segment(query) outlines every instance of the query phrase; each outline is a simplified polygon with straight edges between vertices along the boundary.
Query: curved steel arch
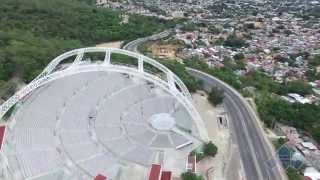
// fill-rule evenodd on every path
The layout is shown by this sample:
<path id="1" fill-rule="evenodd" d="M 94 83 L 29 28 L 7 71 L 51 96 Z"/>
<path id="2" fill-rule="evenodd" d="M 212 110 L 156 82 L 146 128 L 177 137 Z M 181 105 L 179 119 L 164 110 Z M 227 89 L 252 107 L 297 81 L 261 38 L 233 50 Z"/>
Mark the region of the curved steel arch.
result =
<path id="1" fill-rule="evenodd" d="M 26 86 L 11 97 L 5 102 L 0 106 L 0 120 L 8 110 L 16 104 L 23 98 L 34 90 L 43 85 L 56 79 L 67 76 L 72 74 L 90 71 L 115 71 L 127 73 L 144 77 L 145 78 L 166 89 L 180 101 L 186 108 L 195 120 L 201 120 L 200 116 L 193 106 L 191 102 L 191 96 L 188 90 L 184 84 L 176 75 L 163 65 L 152 59 L 142 55 L 128 51 L 120 49 L 109 48 L 95 47 L 85 48 L 77 49 L 67 52 L 59 56 L 52 60 L 39 76 Z M 111 53 L 123 54 L 128 56 L 138 58 L 138 69 L 130 67 L 110 64 Z M 81 61 L 83 60 L 83 54 L 92 52 L 101 52 L 105 53 L 105 57 L 102 64 L 93 64 L 81 65 Z M 148 63 L 167 75 L 167 81 L 163 80 L 156 76 L 151 74 L 144 71 L 143 66 L 144 63 Z M 59 64 L 65 59 L 76 55 L 76 57 L 71 65 L 67 69 L 58 71 L 54 71 Z"/>
<path id="2" fill-rule="evenodd" d="M 94 47 L 90 47 L 86 48 L 76 49 L 65 53 L 59 56 L 52 60 L 44 70 L 38 77 L 42 77 L 47 75 L 51 73 L 61 61 L 72 56 L 77 55 L 76 59 L 74 61 L 73 65 L 77 64 L 82 61 L 83 55 L 84 53 L 101 52 L 105 53 L 105 57 L 104 62 L 105 65 L 110 65 L 110 60 L 112 52 L 113 53 L 121 54 L 133 57 L 138 59 L 139 63 L 138 62 L 139 70 L 144 72 L 143 67 L 143 63 L 145 62 L 151 65 L 167 75 L 168 79 L 168 83 L 172 85 L 172 88 L 175 88 L 174 84 L 176 84 L 179 88 L 184 96 L 185 96 L 190 100 L 191 100 L 191 96 L 187 88 L 183 82 L 173 73 L 170 70 L 160 63 L 150 58 L 140 54 L 125 50 L 112 48 Z"/>
<path id="3" fill-rule="evenodd" d="M 48 65 L 39 76 L 34 79 L 33 81 L 16 93 L 0 106 L 0 119 L 15 105 L 19 103 L 25 97 L 38 88 L 57 79 L 75 74 L 89 72 L 104 71 L 111 72 L 109 71 L 124 73 L 142 78 L 155 84 L 175 97 L 186 109 L 193 119 L 198 130 L 204 129 L 205 127 L 201 117 L 191 102 L 191 96 L 188 90 L 184 84 L 176 75 L 163 65 L 152 59 L 142 55 L 125 50 L 108 48 L 92 47 L 86 48 L 76 49 L 65 53 L 57 57 L 52 61 Z M 124 54 L 138 59 L 138 67 L 134 68 L 130 66 L 120 65 L 115 65 L 110 62 L 111 54 L 113 53 Z M 91 52 L 105 52 L 105 57 L 102 63 L 81 63 L 84 54 Z M 166 74 L 167 78 L 165 81 L 156 75 L 144 71 L 143 64 L 145 63 L 150 64 L 161 72 Z M 72 63 L 65 69 L 56 70 L 58 65 L 65 59 L 76 55 L 76 57 Z M 206 131 L 197 131 L 198 137 L 193 137 L 201 141 L 208 141 L 208 135 Z M 3 161 L 8 168 L 7 162 L 8 164 L 7 158 L 4 154 L 0 152 L 0 162 Z M 9 125 L 9 132 L 16 122 L 16 119 L 13 118 Z M 5 142 L 7 136 L 5 132 Z"/>

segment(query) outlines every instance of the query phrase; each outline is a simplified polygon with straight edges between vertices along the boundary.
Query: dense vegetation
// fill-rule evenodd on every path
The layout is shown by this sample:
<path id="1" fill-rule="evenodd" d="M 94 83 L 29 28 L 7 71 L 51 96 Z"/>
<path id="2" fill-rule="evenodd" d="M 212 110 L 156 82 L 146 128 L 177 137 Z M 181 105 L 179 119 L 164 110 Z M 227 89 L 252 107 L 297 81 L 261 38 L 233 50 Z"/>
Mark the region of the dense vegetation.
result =
<path id="1" fill-rule="evenodd" d="M 299 104 L 297 103 L 291 104 L 286 101 L 274 96 L 265 94 L 256 98 L 256 102 L 260 116 L 267 126 L 272 127 L 275 122 L 280 122 L 286 124 L 288 124 L 311 133 L 312 136 L 318 141 L 320 141 L 320 125 L 319 127 L 320 119 L 320 106 L 311 104 Z"/>
<path id="2" fill-rule="evenodd" d="M 2 97 L 6 99 L 10 97 L 10 95 L 14 93 L 15 91 L 16 86 L 15 83 L 14 83 L 11 81 L 7 82 L 3 81 L 0 80 L 0 97 Z"/>
<path id="3" fill-rule="evenodd" d="M 153 34 L 173 26 L 175 23 L 171 21 L 166 21 L 150 17 L 146 17 L 135 15 L 130 15 L 128 23 L 121 23 L 122 17 L 120 13 L 88 5 L 93 4 L 91 0 L 30 0 L 26 1 L 22 0 L 2 0 L 0 8 L 0 86 L 9 91 L 0 92 L 1 97 L 12 95 L 12 85 L 14 85 L 11 81 L 13 77 L 17 77 L 25 82 L 31 81 L 48 63 L 51 59 L 67 50 L 87 46 L 93 46 L 97 43 L 111 41 L 136 39 L 136 38 Z"/>
<path id="4" fill-rule="evenodd" d="M 200 82 L 190 75 L 186 70 L 184 65 L 176 61 L 170 60 L 162 60 L 164 61 L 159 61 L 163 64 L 177 75 L 184 83 L 187 87 L 190 92 L 195 92 L 196 90 L 201 88 L 201 82 Z"/>
<path id="5" fill-rule="evenodd" d="M 189 67 L 191 67 L 200 70 L 218 78 L 223 81 L 227 82 L 228 83 L 232 86 L 237 89 L 241 89 L 242 86 L 241 83 L 240 79 L 235 75 L 231 69 L 227 68 L 219 68 L 221 69 L 215 68 L 209 68 L 209 66 L 203 61 L 199 59 L 191 59 L 193 60 L 189 60 L 185 61 L 185 65 Z"/>
<path id="6" fill-rule="evenodd" d="M 255 88 L 260 91 L 269 92 L 271 92 L 280 95 L 286 95 L 289 93 L 297 93 L 301 95 L 307 95 L 312 94 L 312 86 L 307 83 L 299 80 L 280 83 L 274 81 L 268 76 L 258 71 L 254 71 L 242 78 L 241 79 L 242 84 L 243 82 L 243 87 L 251 86 Z"/>
<path id="7" fill-rule="evenodd" d="M 198 25 L 195 23 L 187 22 L 189 23 L 184 23 L 181 27 L 180 29 L 184 31 L 194 31 L 198 29 Z"/>
<path id="8" fill-rule="evenodd" d="M 318 141 L 320 141 L 320 106 L 312 104 L 300 104 L 296 103 L 292 104 L 272 94 L 285 95 L 288 93 L 298 93 L 302 95 L 310 94 L 312 90 L 311 86 L 304 82 L 300 81 L 294 81 L 283 83 L 278 83 L 274 81 L 266 75 L 257 71 L 240 78 L 236 75 L 235 75 L 231 69 L 227 67 L 221 68 L 209 68 L 207 64 L 200 60 L 191 60 L 189 61 L 185 61 L 185 65 L 205 72 L 218 78 L 226 82 L 242 93 L 245 87 L 254 87 L 257 95 L 255 97 L 257 107 L 260 117 L 268 127 L 272 128 L 275 122 L 279 122 L 291 125 L 297 128 L 308 132 Z"/>

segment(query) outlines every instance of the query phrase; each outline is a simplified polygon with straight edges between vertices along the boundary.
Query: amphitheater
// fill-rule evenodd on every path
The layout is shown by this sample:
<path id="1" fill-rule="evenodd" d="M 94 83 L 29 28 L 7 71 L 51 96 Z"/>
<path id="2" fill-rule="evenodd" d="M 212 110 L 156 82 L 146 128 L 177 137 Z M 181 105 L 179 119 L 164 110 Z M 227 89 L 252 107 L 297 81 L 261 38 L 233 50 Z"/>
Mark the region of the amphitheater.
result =
<path id="1" fill-rule="evenodd" d="M 110 179 L 137 180 L 148 180 L 151 164 L 159 164 L 163 170 L 170 171 L 176 176 L 185 171 L 188 153 L 207 139 L 205 128 L 201 119 L 191 102 L 191 97 L 187 89 L 180 79 L 164 66 L 149 58 L 138 54 L 119 49 L 99 48 L 98 47 L 78 49 L 64 53 L 53 60 L 36 79 L 19 91 L 0 107 L 0 118 L 10 111 L 10 119 L 6 128 L 1 150 L 1 179 L 35 179 L 52 180 L 75 179 L 94 179 L 100 176 Z M 124 58 L 135 63 L 124 63 L 124 61 L 117 61 Z"/>

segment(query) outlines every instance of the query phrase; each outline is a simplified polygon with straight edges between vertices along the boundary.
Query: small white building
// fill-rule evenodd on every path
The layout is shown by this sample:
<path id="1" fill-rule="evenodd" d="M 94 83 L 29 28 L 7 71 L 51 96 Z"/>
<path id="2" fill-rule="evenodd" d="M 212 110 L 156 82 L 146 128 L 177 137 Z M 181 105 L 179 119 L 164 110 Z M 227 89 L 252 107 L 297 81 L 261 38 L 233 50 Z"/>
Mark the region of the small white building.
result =
<path id="1" fill-rule="evenodd" d="M 294 99 L 295 101 L 300 103 L 303 104 L 309 103 L 310 104 L 311 103 L 309 99 L 302 96 L 298 94 L 294 93 L 289 93 L 288 96 L 289 97 Z"/>

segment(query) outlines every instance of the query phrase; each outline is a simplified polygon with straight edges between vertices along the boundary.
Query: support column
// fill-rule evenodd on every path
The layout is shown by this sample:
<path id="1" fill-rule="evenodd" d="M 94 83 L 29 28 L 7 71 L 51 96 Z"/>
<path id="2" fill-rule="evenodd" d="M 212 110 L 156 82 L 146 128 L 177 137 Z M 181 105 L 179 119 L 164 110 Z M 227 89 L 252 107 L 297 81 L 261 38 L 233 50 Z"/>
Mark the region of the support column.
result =
<path id="1" fill-rule="evenodd" d="M 143 61 L 144 60 L 140 57 L 139 56 L 138 63 L 138 68 L 140 72 L 144 72 Z"/>
<path id="2" fill-rule="evenodd" d="M 175 85 L 174 76 L 172 72 L 167 72 L 167 79 L 169 86 L 170 89 L 176 91 L 177 89 Z"/>
<path id="3" fill-rule="evenodd" d="M 79 51 L 73 63 L 72 62 L 72 66 L 75 65 L 79 64 L 82 60 L 84 55 L 84 51 L 82 50 L 80 51 Z"/>
<path id="4" fill-rule="evenodd" d="M 102 62 L 106 65 L 110 65 L 111 63 L 111 54 L 110 50 L 107 50 L 105 54 L 104 62 Z"/>

